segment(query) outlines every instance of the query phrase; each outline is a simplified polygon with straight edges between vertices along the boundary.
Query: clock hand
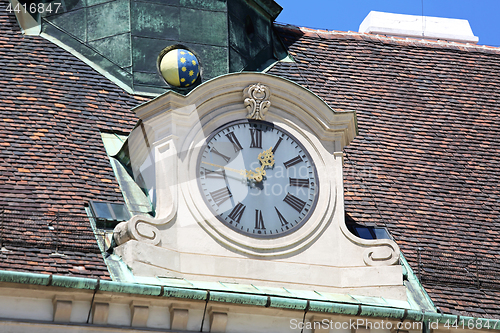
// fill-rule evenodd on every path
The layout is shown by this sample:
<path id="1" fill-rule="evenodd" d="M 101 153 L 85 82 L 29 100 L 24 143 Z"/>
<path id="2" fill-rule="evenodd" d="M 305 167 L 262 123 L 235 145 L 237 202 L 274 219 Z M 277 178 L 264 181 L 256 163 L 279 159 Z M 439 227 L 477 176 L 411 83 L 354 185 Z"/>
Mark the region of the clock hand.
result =
<path id="1" fill-rule="evenodd" d="M 274 166 L 275 161 L 274 159 L 274 155 L 272 151 L 272 147 L 269 148 L 269 149 L 262 152 L 258 155 L 258 158 L 262 165 L 261 166 L 256 168 L 255 172 L 251 171 L 249 172 L 250 176 L 249 178 L 254 180 L 257 182 L 261 182 L 266 174 L 265 168 Z"/>
<path id="2" fill-rule="evenodd" d="M 262 169 L 264 168 L 261 166 L 262 167 L 258 167 L 255 169 L 255 173 L 254 171 L 248 171 L 250 181 L 252 179 L 257 182 L 261 182 L 263 178 L 266 174 L 266 171 Z"/>
<path id="3" fill-rule="evenodd" d="M 267 166 L 271 168 L 273 167 L 275 162 L 274 157 L 274 155 L 272 151 L 272 147 L 269 148 L 269 149 L 262 152 L 258 155 L 258 158 L 261 163 L 263 168 L 264 168 Z"/>
<path id="4" fill-rule="evenodd" d="M 202 163 L 223 169 L 234 172 L 246 177 L 250 180 L 254 180 L 256 182 L 261 182 L 266 174 L 265 167 L 272 167 L 275 163 L 274 159 L 274 155 L 272 151 L 272 147 L 262 152 L 257 156 L 262 165 L 254 170 L 256 171 L 249 171 L 245 169 L 239 170 L 228 167 L 215 164 L 203 161 Z"/>
<path id="5" fill-rule="evenodd" d="M 262 167 L 257 167 L 255 171 L 241 170 L 234 169 L 229 167 L 219 165 L 203 161 L 201 162 L 203 163 L 212 166 L 216 167 L 230 171 L 240 174 L 242 176 L 246 176 L 249 180 L 253 180 L 257 182 L 263 181 L 262 180 L 266 173 L 265 170 L 262 170 Z"/>
<path id="6" fill-rule="evenodd" d="M 203 161 L 202 162 L 202 163 L 216 167 L 230 171 L 237 173 L 243 176 L 249 177 L 249 173 L 253 171 L 248 171 L 244 169 L 240 170 L 235 169 L 228 167 L 215 164 Z"/>

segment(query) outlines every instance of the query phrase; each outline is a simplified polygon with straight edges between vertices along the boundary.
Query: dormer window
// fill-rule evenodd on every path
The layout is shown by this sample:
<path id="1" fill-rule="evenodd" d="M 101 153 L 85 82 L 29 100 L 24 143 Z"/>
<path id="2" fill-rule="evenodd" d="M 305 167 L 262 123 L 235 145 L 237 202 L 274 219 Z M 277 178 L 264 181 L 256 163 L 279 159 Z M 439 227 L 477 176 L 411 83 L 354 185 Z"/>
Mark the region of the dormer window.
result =
<path id="1" fill-rule="evenodd" d="M 369 226 L 365 226 L 354 224 L 348 224 L 347 226 L 350 231 L 355 235 L 363 239 L 392 239 L 387 229 L 382 227 Z"/>
<path id="2" fill-rule="evenodd" d="M 96 226 L 99 228 L 114 228 L 114 226 L 120 222 L 129 220 L 131 217 L 131 215 L 124 204 L 94 201 L 90 201 L 89 204 L 93 216 L 96 222 Z"/>

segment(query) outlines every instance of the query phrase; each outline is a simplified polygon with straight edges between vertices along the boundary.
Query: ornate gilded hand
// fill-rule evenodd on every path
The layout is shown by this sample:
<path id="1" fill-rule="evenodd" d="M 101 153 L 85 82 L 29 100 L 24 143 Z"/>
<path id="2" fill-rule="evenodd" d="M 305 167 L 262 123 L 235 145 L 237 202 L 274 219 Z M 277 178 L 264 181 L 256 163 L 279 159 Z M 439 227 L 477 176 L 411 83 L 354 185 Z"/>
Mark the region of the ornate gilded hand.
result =
<path id="1" fill-rule="evenodd" d="M 241 176 L 245 176 L 248 177 L 248 174 L 253 171 L 248 171 L 244 169 L 239 170 L 228 167 L 215 164 L 203 161 L 202 163 L 216 167 L 230 171 L 240 174 Z"/>
<path id="2" fill-rule="evenodd" d="M 251 178 L 248 179 L 252 179 L 256 181 L 257 182 L 261 182 L 266 174 L 265 168 L 268 167 L 270 168 L 274 166 L 275 161 L 274 159 L 274 155 L 272 151 L 272 147 L 269 148 L 269 149 L 262 152 L 258 155 L 258 158 L 261 164 L 261 166 L 256 168 L 255 171 L 256 172 L 250 171 Z"/>
<path id="3" fill-rule="evenodd" d="M 264 170 L 262 166 L 256 168 L 255 171 L 248 171 L 248 176 L 249 180 L 253 180 L 256 182 L 260 182 L 263 180 L 263 176 L 267 175 L 266 174 L 266 171 Z"/>
<path id="4" fill-rule="evenodd" d="M 269 149 L 262 152 L 258 155 L 258 158 L 262 165 L 262 167 L 266 167 L 267 166 L 271 168 L 273 167 L 275 162 L 274 157 L 273 151 L 271 146 Z"/>
<path id="5" fill-rule="evenodd" d="M 203 161 L 202 163 L 237 173 L 242 176 L 246 176 L 250 181 L 252 180 L 256 182 L 261 182 L 266 174 L 265 168 L 268 167 L 270 168 L 274 166 L 275 161 L 273 151 L 272 153 L 272 147 L 262 152 L 258 156 L 261 166 L 256 168 L 255 171 L 243 169 L 240 170 L 207 162 Z"/>

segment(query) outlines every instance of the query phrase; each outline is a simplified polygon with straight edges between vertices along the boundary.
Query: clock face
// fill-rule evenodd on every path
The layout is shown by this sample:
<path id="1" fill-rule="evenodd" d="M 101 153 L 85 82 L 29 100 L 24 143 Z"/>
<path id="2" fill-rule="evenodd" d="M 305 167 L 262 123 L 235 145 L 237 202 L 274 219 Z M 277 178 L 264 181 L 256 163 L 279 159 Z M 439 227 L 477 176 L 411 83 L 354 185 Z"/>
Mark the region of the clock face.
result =
<path id="1" fill-rule="evenodd" d="M 213 213 L 223 223 L 234 230 L 250 237 L 267 238 L 279 237 L 295 231 L 305 223 L 314 210 L 319 191 L 316 169 L 311 158 L 299 141 L 282 129 L 268 122 L 244 120 L 230 123 L 216 130 L 208 139 L 200 154 L 197 166 L 198 184 L 206 203 Z"/>

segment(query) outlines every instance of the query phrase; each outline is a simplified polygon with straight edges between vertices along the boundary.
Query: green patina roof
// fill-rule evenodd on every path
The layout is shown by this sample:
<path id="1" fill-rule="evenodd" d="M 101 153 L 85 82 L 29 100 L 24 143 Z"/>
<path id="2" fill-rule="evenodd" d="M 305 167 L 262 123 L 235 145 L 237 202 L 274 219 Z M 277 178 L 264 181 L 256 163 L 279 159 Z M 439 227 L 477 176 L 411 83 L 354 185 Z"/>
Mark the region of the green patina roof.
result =
<path id="1" fill-rule="evenodd" d="M 348 295 L 340 295 L 324 298 L 319 294 L 308 297 L 304 295 L 297 295 L 292 293 L 284 295 L 273 293 L 252 293 L 231 288 L 224 290 L 219 289 L 224 285 L 220 283 L 217 289 L 205 289 L 209 287 L 216 287 L 214 282 L 210 285 L 196 286 L 190 282 L 184 286 L 178 286 L 162 284 L 148 284 L 126 283 L 111 281 L 100 281 L 93 279 L 31 273 L 0 271 L 0 282 L 15 283 L 33 285 L 58 287 L 79 290 L 97 290 L 115 293 L 124 293 L 134 295 L 152 296 L 237 304 L 293 310 L 346 315 L 363 316 L 427 322 L 438 322 L 442 324 L 449 324 L 461 320 L 467 322 L 471 319 L 475 322 L 480 320 L 483 327 L 487 324 L 494 329 L 499 329 L 495 319 L 469 317 L 428 312 L 423 309 L 409 307 L 403 302 L 396 303 L 375 297 L 356 297 Z"/>
<path id="2" fill-rule="evenodd" d="M 45 12 L 41 15 L 34 15 L 35 21 L 41 25 L 41 35 L 76 55 L 129 92 L 143 94 L 160 94 L 171 88 L 162 78 L 157 67 L 158 57 L 163 49 L 180 44 L 196 53 L 202 67 L 202 82 L 230 72 L 251 71 L 262 71 L 277 60 L 286 57 L 286 53 L 273 29 L 273 21 L 282 9 L 274 0 L 61 0 L 34 0 L 38 2 L 52 3 L 52 13 Z M 61 6 L 55 5 L 62 2 Z"/>

